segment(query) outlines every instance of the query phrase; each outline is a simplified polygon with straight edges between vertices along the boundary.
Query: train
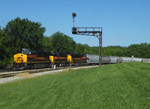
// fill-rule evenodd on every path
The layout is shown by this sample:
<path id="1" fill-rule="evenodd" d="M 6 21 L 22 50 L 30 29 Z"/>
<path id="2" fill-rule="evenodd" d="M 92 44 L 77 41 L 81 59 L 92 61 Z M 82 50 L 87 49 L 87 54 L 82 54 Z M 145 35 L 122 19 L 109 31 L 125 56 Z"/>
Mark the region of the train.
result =
<path id="1" fill-rule="evenodd" d="M 46 51 L 40 51 L 42 50 L 37 51 L 26 49 L 22 49 L 20 50 L 19 50 L 17 54 L 14 55 L 13 66 L 13 68 L 31 69 L 37 68 L 52 67 L 55 65 L 58 66 L 64 66 L 81 65 L 86 65 L 87 63 L 88 58 L 87 58 L 85 54 L 77 54 L 61 53 L 57 52 L 53 53 Z"/>
<path id="2" fill-rule="evenodd" d="M 59 66 L 67 66 L 84 65 L 94 65 L 99 64 L 99 55 L 89 54 L 81 54 L 65 53 L 61 53 L 57 52 L 53 53 L 46 51 L 37 51 L 26 49 L 20 49 L 18 53 L 14 55 L 13 66 L 13 68 L 32 69 L 36 68 L 53 67 L 54 65 Z M 102 56 L 102 64 L 111 64 L 127 62 L 134 62 L 132 61 L 141 62 L 150 62 L 150 59 L 146 58 L 136 58 L 132 56 L 133 57 L 127 57 L 109 56 Z"/>

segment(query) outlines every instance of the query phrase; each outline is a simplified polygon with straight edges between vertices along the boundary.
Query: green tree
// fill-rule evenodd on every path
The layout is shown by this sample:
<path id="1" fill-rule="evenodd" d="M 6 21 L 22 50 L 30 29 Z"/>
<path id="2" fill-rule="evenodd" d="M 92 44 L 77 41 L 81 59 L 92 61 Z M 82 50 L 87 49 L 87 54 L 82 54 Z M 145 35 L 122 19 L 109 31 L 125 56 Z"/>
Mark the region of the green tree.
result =
<path id="1" fill-rule="evenodd" d="M 0 60 L 4 59 L 3 58 L 4 52 L 4 48 L 3 43 L 2 43 L 4 38 L 3 33 L 3 32 L 0 27 Z"/>
<path id="2" fill-rule="evenodd" d="M 0 27 L 0 60 L 3 60 L 5 55 L 5 49 L 3 43 L 4 38 L 2 29 Z"/>
<path id="3" fill-rule="evenodd" d="M 127 53 L 127 48 L 126 47 L 116 46 L 109 46 L 107 47 L 103 47 L 103 55 L 112 56 L 126 56 L 127 55 L 126 51 Z"/>
<path id="4" fill-rule="evenodd" d="M 27 19 L 23 19 L 17 18 L 14 20 L 12 20 L 9 22 L 8 23 L 4 29 L 5 34 L 6 38 L 5 43 L 7 46 L 8 47 L 10 48 L 11 52 L 12 53 L 16 52 L 16 50 L 23 48 L 27 48 L 37 50 L 42 48 L 43 39 L 43 35 L 45 31 L 45 28 L 40 26 L 42 25 L 41 24 L 37 22 L 32 22 Z"/>
<path id="5" fill-rule="evenodd" d="M 52 52 L 54 51 L 54 47 L 52 45 L 51 41 L 49 37 L 43 37 L 43 43 L 44 41 L 43 46 L 43 51 L 47 51 Z"/>
<path id="6" fill-rule="evenodd" d="M 3 30 L 0 28 L 0 69 L 7 65 L 9 62 L 9 60 L 8 55 L 6 50 L 7 48 L 8 47 L 4 46 L 4 43 L 3 43 L 5 39 Z"/>
<path id="7" fill-rule="evenodd" d="M 56 33 L 51 36 L 50 35 L 50 40 L 54 49 L 55 52 L 63 52 L 70 53 L 74 53 L 75 47 L 75 41 L 70 37 L 62 33 L 58 32 L 56 32 Z"/>
<path id="8" fill-rule="evenodd" d="M 79 54 L 84 52 L 85 48 L 84 45 L 83 45 L 79 43 L 80 44 L 76 44 L 75 47 L 75 51 L 74 52 Z"/>

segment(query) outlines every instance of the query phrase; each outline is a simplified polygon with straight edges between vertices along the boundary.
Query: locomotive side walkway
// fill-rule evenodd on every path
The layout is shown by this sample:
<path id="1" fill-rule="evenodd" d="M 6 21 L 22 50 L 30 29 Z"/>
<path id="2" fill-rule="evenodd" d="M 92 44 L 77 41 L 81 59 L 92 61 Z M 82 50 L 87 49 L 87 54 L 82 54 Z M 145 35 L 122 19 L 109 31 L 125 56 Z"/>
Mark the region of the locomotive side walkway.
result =
<path id="1" fill-rule="evenodd" d="M 41 76 L 47 74 L 54 74 L 59 73 L 65 71 L 72 70 L 83 69 L 87 68 L 98 67 L 98 65 L 94 66 L 83 66 L 71 68 L 69 67 L 65 69 L 54 70 L 50 69 L 48 69 L 52 71 L 44 71 L 37 69 L 29 71 L 18 71 L 8 72 L 8 73 L 11 75 L 9 76 L 14 75 L 13 77 L 1 78 L 0 79 L 0 84 L 1 84 L 14 81 L 17 80 L 28 78 L 33 78 L 39 76 Z M 4 76 L 7 75 L 7 72 L 5 73 L 0 73 L 0 74 Z M 36 73 L 37 72 L 39 73 Z"/>

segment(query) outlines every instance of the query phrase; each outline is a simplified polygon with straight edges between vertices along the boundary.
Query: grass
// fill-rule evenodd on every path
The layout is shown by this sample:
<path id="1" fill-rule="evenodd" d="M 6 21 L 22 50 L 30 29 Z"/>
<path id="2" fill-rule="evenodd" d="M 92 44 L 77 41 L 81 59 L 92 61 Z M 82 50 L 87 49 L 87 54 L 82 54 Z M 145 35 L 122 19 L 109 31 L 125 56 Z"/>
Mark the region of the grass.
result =
<path id="1" fill-rule="evenodd" d="M 74 71 L 70 71 L 57 74 L 53 75 L 47 75 L 35 78 L 22 80 L 11 83 L 4 84 L 0 86 L 0 108 L 3 109 L 148 109 L 150 106 L 150 64 L 146 63 L 140 63 L 135 62 L 131 63 L 124 63 L 109 65 L 98 68 L 83 69 Z"/>

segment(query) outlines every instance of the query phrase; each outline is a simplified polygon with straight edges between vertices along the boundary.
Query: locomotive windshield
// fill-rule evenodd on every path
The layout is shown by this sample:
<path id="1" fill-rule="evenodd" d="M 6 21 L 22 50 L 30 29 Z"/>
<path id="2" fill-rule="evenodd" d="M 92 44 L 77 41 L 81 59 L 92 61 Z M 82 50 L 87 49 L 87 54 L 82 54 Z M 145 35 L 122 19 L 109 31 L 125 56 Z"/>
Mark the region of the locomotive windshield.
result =
<path id="1" fill-rule="evenodd" d="M 24 47 L 21 51 L 21 53 L 26 54 L 26 55 L 31 54 L 31 50 L 27 49 L 24 49 Z"/>

